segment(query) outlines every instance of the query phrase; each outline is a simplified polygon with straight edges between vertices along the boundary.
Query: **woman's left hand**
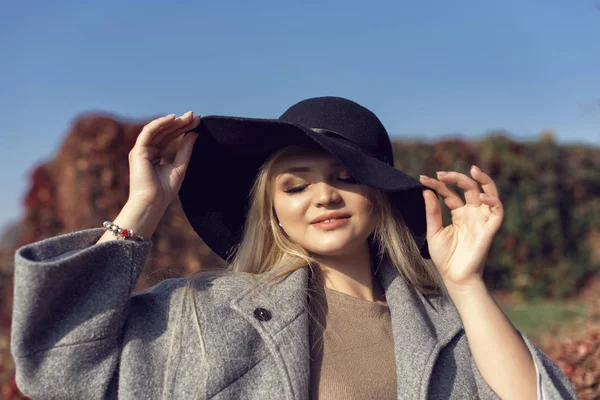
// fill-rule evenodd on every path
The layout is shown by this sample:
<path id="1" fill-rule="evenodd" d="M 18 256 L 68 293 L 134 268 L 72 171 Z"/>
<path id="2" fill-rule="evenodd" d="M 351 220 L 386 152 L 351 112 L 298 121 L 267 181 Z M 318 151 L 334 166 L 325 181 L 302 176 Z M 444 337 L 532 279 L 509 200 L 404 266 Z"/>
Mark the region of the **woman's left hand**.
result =
<path id="1" fill-rule="evenodd" d="M 501 226 L 504 214 L 503 207 L 494 181 L 474 165 L 470 171 L 473 179 L 461 173 L 441 171 L 437 173 L 438 180 L 421 175 L 420 183 L 434 190 L 442 197 L 452 216 L 452 223 L 444 228 L 442 221 L 441 205 L 435 193 L 429 190 L 423 191 L 426 208 L 428 246 L 431 258 L 441 274 L 449 290 L 461 290 L 481 282 L 486 258 L 494 236 Z M 454 184 L 464 190 L 466 204 L 458 194 L 445 184 Z M 478 182 L 482 185 L 483 194 L 479 187 Z"/>

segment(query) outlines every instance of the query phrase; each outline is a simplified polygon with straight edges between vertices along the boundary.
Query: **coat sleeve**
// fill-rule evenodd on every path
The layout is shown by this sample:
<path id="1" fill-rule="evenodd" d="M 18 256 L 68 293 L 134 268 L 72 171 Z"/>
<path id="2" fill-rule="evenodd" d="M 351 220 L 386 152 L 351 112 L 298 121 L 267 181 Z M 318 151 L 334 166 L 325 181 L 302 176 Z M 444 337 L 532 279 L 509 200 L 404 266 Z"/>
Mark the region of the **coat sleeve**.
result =
<path id="1" fill-rule="evenodd" d="M 62 235 L 23 246 L 15 254 L 14 294 L 11 339 L 11 352 L 15 361 L 17 385 L 24 394 L 34 399 L 84 399 L 112 397 L 108 393 L 115 394 L 118 377 L 116 373 L 120 351 L 120 344 L 131 294 L 142 270 L 152 245 L 151 241 L 140 242 L 125 240 L 116 240 L 95 244 L 104 232 L 102 227 Z"/>
<path id="2" fill-rule="evenodd" d="M 570 381 L 560 367 L 551 360 L 526 336 L 519 332 L 527 346 L 532 356 L 537 372 L 537 400 L 577 400 L 577 395 Z M 480 398 L 491 399 L 500 399 L 497 395 L 482 377 L 473 359 L 472 365 Z"/>

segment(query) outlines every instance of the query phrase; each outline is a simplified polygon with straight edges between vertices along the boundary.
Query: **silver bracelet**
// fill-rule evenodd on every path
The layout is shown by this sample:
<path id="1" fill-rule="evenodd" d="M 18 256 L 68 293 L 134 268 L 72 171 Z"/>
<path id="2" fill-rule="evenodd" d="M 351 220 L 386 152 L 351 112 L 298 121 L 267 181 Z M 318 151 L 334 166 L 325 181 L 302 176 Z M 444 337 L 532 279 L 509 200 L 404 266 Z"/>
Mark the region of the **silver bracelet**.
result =
<path id="1" fill-rule="evenodd" d="M 128 229 L 122 228 L 115 224 L 110 221 L 105 221 L 102 226 L 107 230 L 112 231 L 113 235 L 117 236 L 117 240 L 122 240 L 129 239 L 139 241 L 146 241 L 143 237 L 134 233 L 133 229 Z"/>

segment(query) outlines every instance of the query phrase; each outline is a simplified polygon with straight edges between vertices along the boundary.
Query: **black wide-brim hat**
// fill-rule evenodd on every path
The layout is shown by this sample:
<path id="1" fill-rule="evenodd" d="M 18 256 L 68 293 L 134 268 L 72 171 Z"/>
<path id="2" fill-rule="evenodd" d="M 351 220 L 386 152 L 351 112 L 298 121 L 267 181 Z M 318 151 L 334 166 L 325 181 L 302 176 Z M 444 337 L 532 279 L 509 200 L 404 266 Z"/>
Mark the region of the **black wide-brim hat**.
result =
<path id="1" fill-rule="evenodd" d="M 352 101 L 337 97 L 320 97 L 304 100 L 292 106 L 278 119 L 264 119 L 218 116 L 202 117 L 199 126 L 192 131 L 199 132 L 179 195 L 183 209 L 194 230 L 215 253 L 225 259 L 232 255 L 241 239 L 249 206 L 250 192 L 260 167 L 275 151 L 291 145 L 317 145 L 335 157 L 359 183 L 387 192 L 393 206 L 402 216 L 423 256 L 429 258 L 426 241 L 426 224 L 425 207 L 422 190 L 426 188 L 413 178 L 393 167 L 393 152 L 388 133 L 376 115 L 364 107 Z"/>

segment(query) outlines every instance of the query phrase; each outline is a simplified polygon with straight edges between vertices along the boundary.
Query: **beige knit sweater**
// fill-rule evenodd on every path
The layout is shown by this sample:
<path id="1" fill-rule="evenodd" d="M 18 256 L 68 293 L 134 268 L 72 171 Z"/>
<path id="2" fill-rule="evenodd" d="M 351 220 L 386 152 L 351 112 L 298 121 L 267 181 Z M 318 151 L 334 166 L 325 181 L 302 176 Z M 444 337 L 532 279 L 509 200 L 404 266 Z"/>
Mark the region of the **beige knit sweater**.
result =
<path id="1" fill-rule="evenodd" d="M 310 325 L 311 361 L 311 399 L 343 400 L 362 399 L 396 399 L 396 367 L 394 355 L 394 346 L 389 308 L 385 302 L 373 302 L 357 298 L 325 287 L 325 289 L 311 294 L 310 307 L 312 316 Z"/>

